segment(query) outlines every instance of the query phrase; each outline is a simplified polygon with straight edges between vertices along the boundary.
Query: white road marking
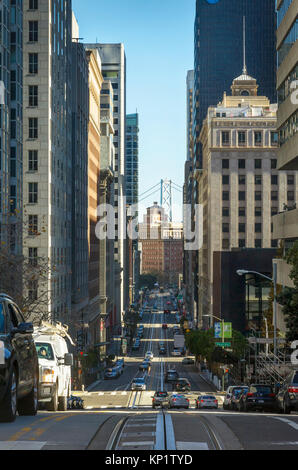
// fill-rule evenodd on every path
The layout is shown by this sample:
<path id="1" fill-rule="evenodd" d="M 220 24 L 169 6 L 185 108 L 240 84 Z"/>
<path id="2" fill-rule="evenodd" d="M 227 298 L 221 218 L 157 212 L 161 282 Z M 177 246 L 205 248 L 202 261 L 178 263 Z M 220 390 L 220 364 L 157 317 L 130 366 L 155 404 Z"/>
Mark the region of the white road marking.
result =
<path id="1" fill-rule="evenodd" d="M 154 445 L 154 441 L 134 441 L 130 442 L 125 442 L 121 443 L 121 447 L 128 446 L 147 446 Z"/>
<path id="2" fill-rule="evenodd" d="M 180 441 L 176 442 L 176 449 L 179 450 L 209 450 L 208 444 L 205 442 L 185 442 Z"/>
<path id="3" fill-rule="evenodd" d="M 298 423 L 297 423 L 293 421 L 291 421 L 285 418 L 274 417 L 273 419 L 276 419 L 280 421 L 284 422 L 296 430 L 298 430 Z"/>
<path id="4" fill-rule="evenodd" d="M 38 450 L 42 449 L 43 446 L 47 444 L 47 442 L 31 441 L 0 441 L 0 450 Z"/>
<path id="5" fill-rule="evenodd" d="M 298 441 L 294 442 L 296 441 L 292 442 L 290 441 L 286 442 L 286 441 L 284 442 L 272 442 L 271 445 L 278 445 L 282 446 L 291 445 L 298 446 Z"/>

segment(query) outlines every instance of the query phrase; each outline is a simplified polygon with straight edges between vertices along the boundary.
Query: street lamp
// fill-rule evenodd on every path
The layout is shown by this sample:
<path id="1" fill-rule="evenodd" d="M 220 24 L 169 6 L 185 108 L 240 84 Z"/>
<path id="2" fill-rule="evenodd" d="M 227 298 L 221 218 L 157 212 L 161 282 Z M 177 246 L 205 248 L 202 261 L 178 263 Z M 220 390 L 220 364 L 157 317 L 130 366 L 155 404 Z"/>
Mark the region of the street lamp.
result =
<path id="1" fill-rule="evenodd" d="M 273 278 L 271 278 L 261 273 L 254 271 L 239 269 L 236 271 L 239 276 L 242 276 L 248 274 L 254 274 L 259 276 L 273 283 L 274 289 L 274 299 L 273 312 L 274 334 L 274 360 L 276 360 L 277 354 L 277 264 L 273 262 Z"/>

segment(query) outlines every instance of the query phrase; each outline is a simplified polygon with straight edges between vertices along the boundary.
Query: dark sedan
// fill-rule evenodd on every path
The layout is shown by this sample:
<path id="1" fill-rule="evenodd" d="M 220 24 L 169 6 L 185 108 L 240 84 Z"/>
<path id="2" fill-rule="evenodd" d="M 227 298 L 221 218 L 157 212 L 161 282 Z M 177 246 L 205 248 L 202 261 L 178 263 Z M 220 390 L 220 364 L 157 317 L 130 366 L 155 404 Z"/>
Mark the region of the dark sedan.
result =
<path id="1" fill-rule="evenodd" d="M 277 406 L 276 397 L 272 387 L 270 385 L 254 384 L 249 386 L 247 390 L 244 389 L 242 392 L 240 392 L 239 400 L 236 401 L 239 411 L 247 412 L 253 410 L 257 410 L 276 411 Z"/>
<path id="2" fill-rule="evenodd" d="M 282 385 L 278 387 L 277 400 L 278 409 L 284 413 L 288 414 L 292 411 L 298 411 L 298 370 L 296 369 L 289 374 Z"/>

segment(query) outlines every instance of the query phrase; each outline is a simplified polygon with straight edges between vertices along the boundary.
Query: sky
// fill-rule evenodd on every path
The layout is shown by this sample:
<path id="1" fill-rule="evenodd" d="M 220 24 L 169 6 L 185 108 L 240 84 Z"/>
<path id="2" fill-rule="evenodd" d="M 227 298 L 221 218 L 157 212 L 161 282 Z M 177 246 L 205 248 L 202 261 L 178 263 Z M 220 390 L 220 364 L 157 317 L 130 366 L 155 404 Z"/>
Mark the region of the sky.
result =
<path id="1" fill-rule="evenodd" d="M 138 112 L 140 133 L 139 166 L 139 196 L 162 180 L 168 178 L 182 187 L 184 179 L 184 165 L 186 157 L 186 79 L 187 71 L 193 68 L 195 0 L 72 0 L 73 9 L 79 25 L 82 42 L 123 43 L 125 47 L 127 63 L 127 114 Z M 174 206 L 182 204 L 182 194 L 173 189 L 174 219 L 181 220 L 181 211 Z M 160 202 L 160 193 L 158 192 L 141 203 L 148 207 L 155 201 Z"/>

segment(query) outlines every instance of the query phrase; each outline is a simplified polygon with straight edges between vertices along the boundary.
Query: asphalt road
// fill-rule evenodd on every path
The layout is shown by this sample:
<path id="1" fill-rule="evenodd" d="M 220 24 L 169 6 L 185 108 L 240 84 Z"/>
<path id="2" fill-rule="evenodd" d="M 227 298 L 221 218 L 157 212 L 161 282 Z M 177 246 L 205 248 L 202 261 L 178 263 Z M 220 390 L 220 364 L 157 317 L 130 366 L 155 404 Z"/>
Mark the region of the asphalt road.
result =
<path id="1" fill-rule="evenodd" d="M 85 410 L 52 413 L 40 410 L 36 417 L 18 417 L 14 423 L 0 423 L 0 450 L 88 450 L 122 450 L 134 452 L 141 450 L 228 450 L 256 449 L 273 450 L 298 450 L 298 414 L 282 415 L 270 413 L 239 413 L 222 410 L 222 393 L 215 393 L 219 401 L 219 410 L 198 410 L 194 408 L 195 399 L 199 392 L 214 392 L 214 387 L 206 382 L 194 366 L 183 365 L 180 358 L 172 357 L 173 339 L 172 325 L 176 322 L 174 315 L 163 315 L 163 309 L 167 295 L 151 299 L 151 305 L 157 307 L 158 312 L 143 315 L 144 334 L 139 351 L 126 358 L 124 372 L 118 379 L 101 381 L 89 392 L 82 393 L 85 403 Z M 185 377 L 191 382 L 191 392 L 187 395 L 190 401 L 190 410 L 152 410 L 152 396 L 155 390 L 167 390 L 171 393 L 171 385 L 164 382 L 164 374 L 169 365 L 174 365 L 181 377 Z M 132 378 L 145 375 L 137 368 L 149 349 L 154 355 L 150 372 L 145 374 L 147 390 L 142 392 L 130 392 L 130 385 Z M 166 343 L 167 355 L 159 357 L 158 352 L 158 344 L 161 340 Z M 168 324 L 168 330 L 161 329 L 163 322 Z"/>

